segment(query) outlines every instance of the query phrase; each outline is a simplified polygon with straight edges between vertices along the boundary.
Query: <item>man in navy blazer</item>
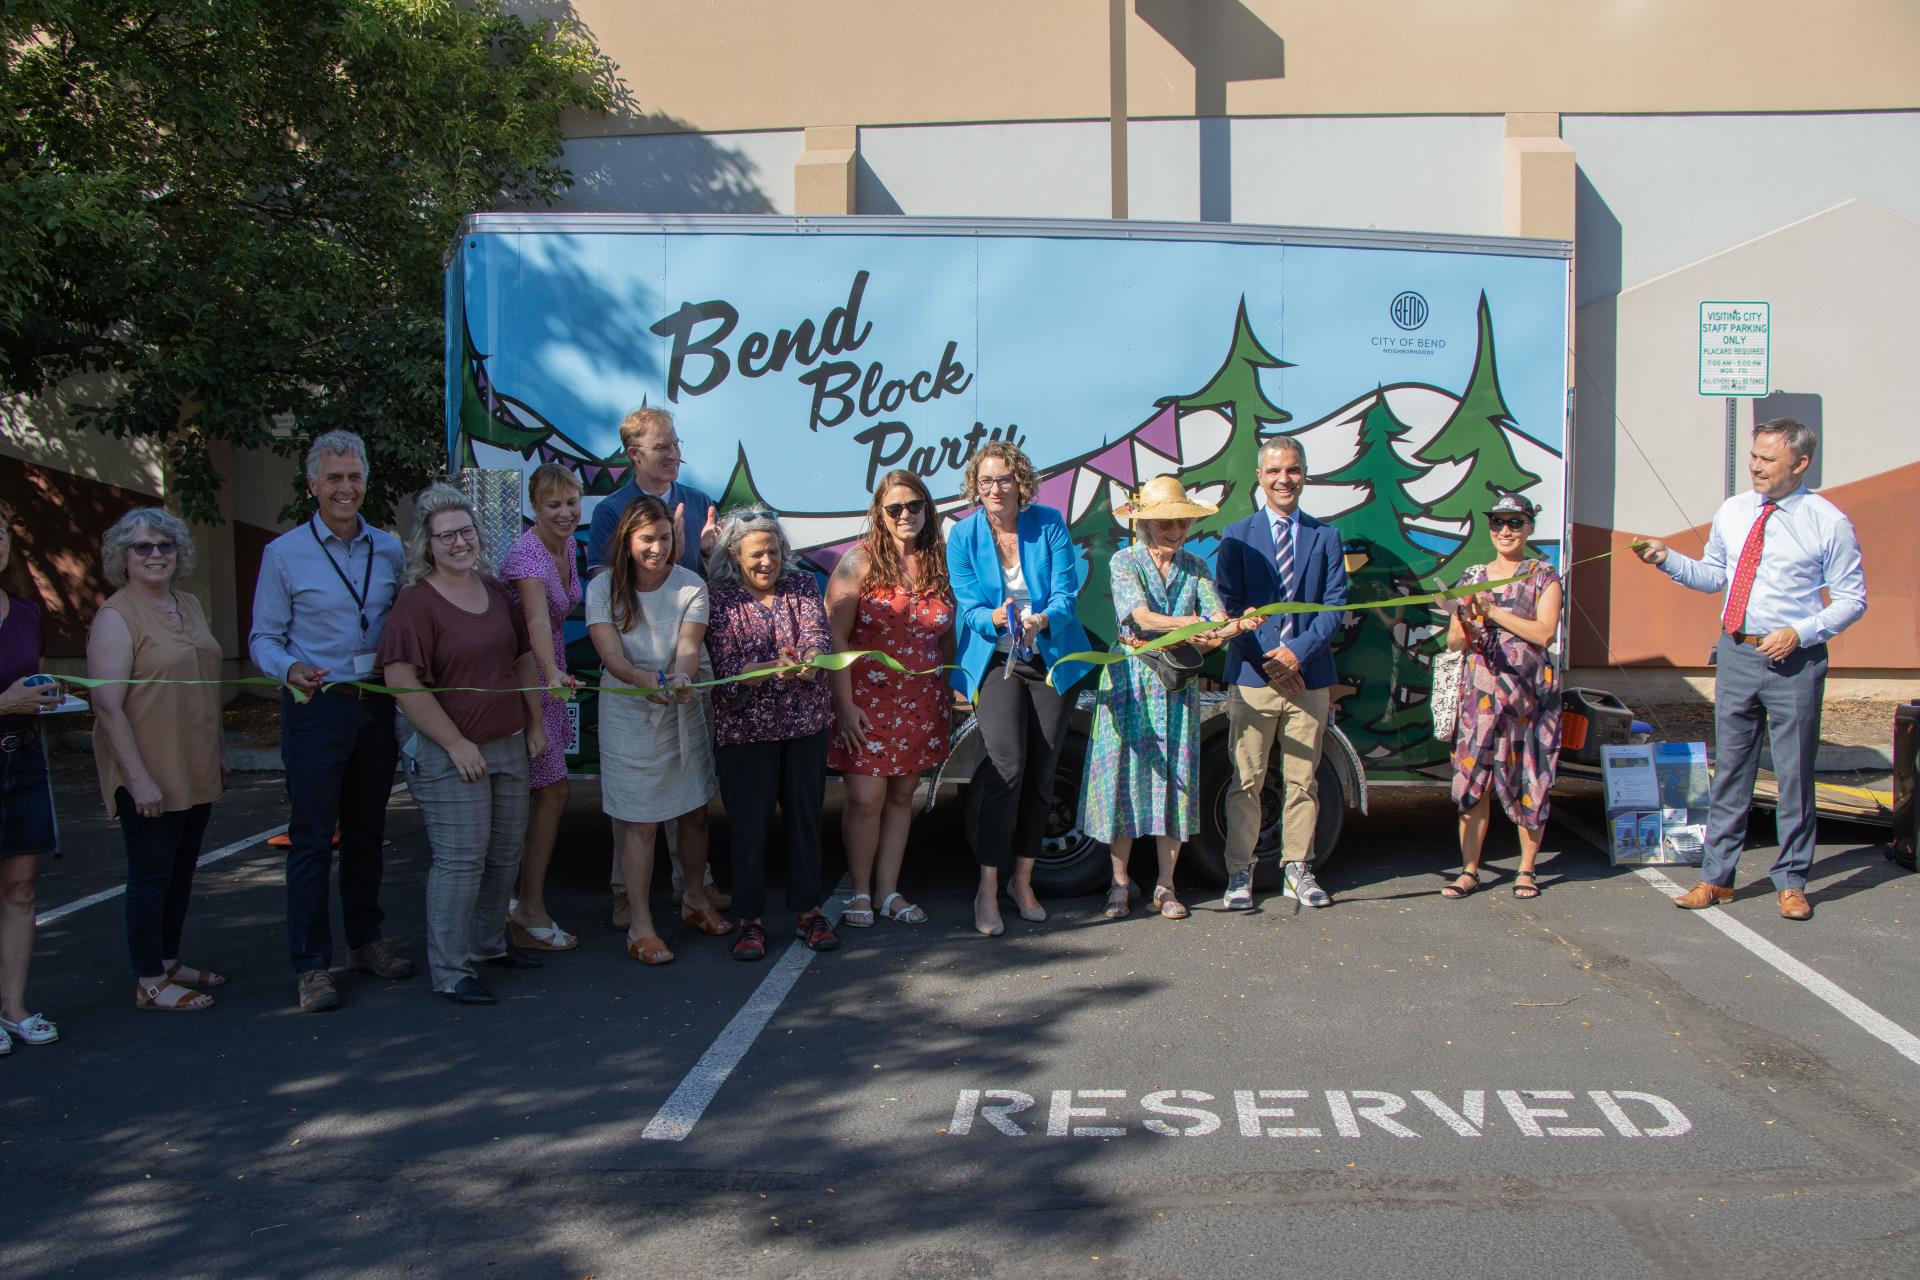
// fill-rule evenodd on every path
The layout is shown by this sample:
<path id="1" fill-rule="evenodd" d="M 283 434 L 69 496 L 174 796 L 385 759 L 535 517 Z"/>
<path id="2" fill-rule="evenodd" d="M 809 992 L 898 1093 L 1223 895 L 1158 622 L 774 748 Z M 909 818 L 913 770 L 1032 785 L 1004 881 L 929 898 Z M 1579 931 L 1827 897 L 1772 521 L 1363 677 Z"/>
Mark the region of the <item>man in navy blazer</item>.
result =
<path id="1" fill-rule="evenodd" d="M 1325 612 L 1275 615 L 1229 642 L 1224 660 L 1233 779 L 1227 798 L 1225 856 L 1230 881 L 1223 902 L 1228 909 L 1251 909 L 1254 856 L 1270 754 L 1277 738 L 1283 750 L 1283 892 L 1313 907 L 1327 906 L 1331 900 L 1312 873 L 1318 802 L 1316 776 L 1336 672 L 1331 646 L 1345 615 L 1340 609 Z M 1227 527 L 1216 555 L 1216 584 L 1223 608 L 1231 615 L 1282 600 L 1344 606 L 1348 587 L 1339 532 L 1299 509 L 1308 476 L 1304 451 L 1298 440 L 1285 435 L 1268 438 L 1258 454 L 1258 490 L 1265 503 L 1250 516 Z"/>

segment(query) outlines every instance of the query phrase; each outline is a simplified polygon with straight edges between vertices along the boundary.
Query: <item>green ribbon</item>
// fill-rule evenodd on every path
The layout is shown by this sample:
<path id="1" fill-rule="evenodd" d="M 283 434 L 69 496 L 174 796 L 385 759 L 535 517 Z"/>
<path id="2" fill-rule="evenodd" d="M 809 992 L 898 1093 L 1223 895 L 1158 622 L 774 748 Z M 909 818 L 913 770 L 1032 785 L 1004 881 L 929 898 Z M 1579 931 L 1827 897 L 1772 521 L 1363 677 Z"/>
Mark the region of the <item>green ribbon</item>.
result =
<path id="1" fill-rule="evenodd" d="M 1535 576 L 1529 573 L 1503 579 L 1486 581 L 1434 592 L 1393 597 L 1389 599 L 1333 605 L 1328 604 L 1282 601 L 1257 608 L 1242 616 L 1272 617 L 1280 615 L 1391 609 L 1462 599 Z M 1078 652 L 1061 656 L 1050 669 L 1048 679 L 1051 685 L 1054 670 L 1063 663 L 1078 662 L 1096 666 L 1107 666 L 1131 660 L 1142 654 L 1175 646 L 1222 627 L 1234 619 L 1223 622 L 1202 622 L 1190 624 L 1165 633 L 1151 641 L 1124 651 Z"/>
<path id="2" fill-rule="evenodd" d="M 329 681 L 322 691 L 345 687 L 388 696 L 461 692 L 494 694 L 540 692 L 568 702 L 581 692 L 642 697 L 670 691 L 660 686 L 652 688 L 600 685 L 550 688 L 545 686 L 501 688 L 456 686 L 438 687 L 400 687 L 362 680 Z M 692 682 L 683 688 L 702 689 L 814 669 L 832 672 L 844 670 L 865 657 L 901 675 L 928 676 L 955 669 L 945 665 L 918 671 L 907 668 L 889 654 L 871 649 L 818 654 L 807 660 L 728 677 Z M 313 696 L 286 682 L 262 676 L 215 679 L 105 679 L 57 674 L 52 678 L 75 687 L 95 689 L 107 686 L 161 685 L 192 686 L 234 685 L 270 688 L 290 693 L 297 703 L 305 703 Z"/>

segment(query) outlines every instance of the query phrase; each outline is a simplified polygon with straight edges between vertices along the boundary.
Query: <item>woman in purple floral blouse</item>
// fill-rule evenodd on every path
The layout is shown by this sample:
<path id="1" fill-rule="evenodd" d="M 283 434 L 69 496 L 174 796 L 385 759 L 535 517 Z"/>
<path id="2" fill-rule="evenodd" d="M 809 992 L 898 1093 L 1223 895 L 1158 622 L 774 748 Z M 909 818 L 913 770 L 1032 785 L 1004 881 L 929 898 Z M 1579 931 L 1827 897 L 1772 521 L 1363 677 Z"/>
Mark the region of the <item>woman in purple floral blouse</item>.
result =
<path id="1" fill-rule="evenodd" d="M 768 942 L 763 924 L 767 833 L 775 801 L 781 806 L 788 842 L 787 906 L 797 914 L 796 934 L 813 950 L 828 950 L 840 945 L 821 911 L 821 818 L 826 760 L 834 714 L 830 687 L 815 667 L 773 674 L 776 669 L 809 660 L 834 648 L 824 606 L 814 577 L 795 566 L 777 515 L 757 506 L 723 516 L 708 564 L 710 611 L 706 641 L 716 679 L 749 674 L 749 679 L 716 687 L 712 701 L 716 770 L 729 824 L 734 902 L 742 927 L 731 953 L 739 960 L 762 959 Z"/>

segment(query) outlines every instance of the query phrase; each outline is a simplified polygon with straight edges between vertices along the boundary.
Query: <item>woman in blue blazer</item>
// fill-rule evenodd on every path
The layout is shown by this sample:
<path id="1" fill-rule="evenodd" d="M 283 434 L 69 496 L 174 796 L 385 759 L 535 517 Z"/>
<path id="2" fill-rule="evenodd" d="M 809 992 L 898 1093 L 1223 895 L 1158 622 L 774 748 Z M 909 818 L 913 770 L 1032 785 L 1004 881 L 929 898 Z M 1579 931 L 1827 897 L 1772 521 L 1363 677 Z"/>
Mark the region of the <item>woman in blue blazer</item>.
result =
<path id="1" fill-rule="evenodd" d="M 990 937 L 1004 932 L 997 901 L 1003 880 L 1023 919 L 1041 922 L 1048 917 L 1032 890 L 1031 877 L 1051 808 L 1056 757 L 1067 732 L 1073 705 L 1071 686 L 1091 669 L 1084 663 L 1064 663 L 1047 678 L 1060 655 L 1090 648 L 1075 612 L 1081 573 L 1062 513 L 1033 503 L 1038 479 L 1025 454 L 1012 443 L 995 441 L 978 448 L 965 469 L 965 492 L 979 500 L 979 509 L 953 526 L 948 545 L 949 577 L 959 611 L 955 685 L 972 700 L 989 761 L 971 785 L 985 788 L 974 849 L 981 873 L 975 904 L 976 930 Z"/>

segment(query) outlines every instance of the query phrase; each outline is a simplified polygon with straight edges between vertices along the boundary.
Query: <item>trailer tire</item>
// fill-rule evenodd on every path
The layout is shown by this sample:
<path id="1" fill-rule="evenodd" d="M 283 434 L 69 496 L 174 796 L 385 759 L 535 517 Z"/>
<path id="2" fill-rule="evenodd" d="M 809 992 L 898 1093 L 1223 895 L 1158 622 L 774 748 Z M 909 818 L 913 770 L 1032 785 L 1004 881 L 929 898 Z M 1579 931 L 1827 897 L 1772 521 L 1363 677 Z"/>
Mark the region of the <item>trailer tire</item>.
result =
<path id="1" fill-rule="evenodd" d="M 1108 845 L 1089 836 L 1078 826 L 1079 797 L 1084 775 L 1085 736 L 1075 729 L 1061 747 L 1055 767 L 1053 801 L 1040 856 L 1036 859 L 1032 881 L 1036 896 L 1043 898 L 1084 896 L 1104 889 L 1111 881 Z M 968 784 L 963 799 L 965 827 L 969 848 L 978 849 L 979 812 L 987 791 L 977 783 Z M 992 768 L 991 763 L 983 758 L 980 770 Z"/>
<path id="2" fill-rule="evenodd" d="M 1192 869 L 1204 882 L 1223 888 L 1227 878 L 1225 858 L 1225 803 L 1233 775 L 1226 734 L 1219 734 L 1203 744 L 1200 773 L 1201 830 L 1189 846 Z M 1255 887 L 1268 892 L 1280 889 L 1280 828 L 1281 798 L 1280 763 L 1277 751 L 1271 760 L 1261 799 L 1261 830 L 1256 842 Z M 1344 824 L 1345 796 L 1338 768 L 1324 752 L 1316 770 L 1318 809 L 1314 838 L 1315 868 L 1323 868 L 1334 858 Z"/>

